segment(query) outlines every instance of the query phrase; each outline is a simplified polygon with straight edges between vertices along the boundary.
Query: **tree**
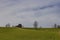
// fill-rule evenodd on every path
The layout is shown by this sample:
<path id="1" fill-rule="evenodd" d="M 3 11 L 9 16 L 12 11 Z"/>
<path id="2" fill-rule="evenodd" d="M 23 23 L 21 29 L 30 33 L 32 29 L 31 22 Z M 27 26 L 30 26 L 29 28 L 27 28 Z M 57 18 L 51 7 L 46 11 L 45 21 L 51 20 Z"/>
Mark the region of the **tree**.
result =
<path id="1" fill-rule="evenodd" d="M 22 28 L 22 24 L 18 24 L 16 27 Z"/>
<path id="2" fill-rule="evenodd" d="M 54 28 L 57 28 L 57 24 L 54 24 Z"/>
<path id="3" fill-rule="evenodd" d="M 42 28 L 42 26 L 39 27 Z"/>
<path id="4" fill-rule="evenodd" d="M 7 25 L 6 23 L 6 27 L 10 27 L 10 26 L 9 22 Z"/>
<path id="5" fill-rule="evenodd" d="M 58 25 L 57 28 L 60 28 L 60 25 Z"/>
<path id="6" fill-rule="evenodd" d="M 34 23 L 34 27 L 36 30 L 38 26 L 38 22 L 36 20 Z"/>

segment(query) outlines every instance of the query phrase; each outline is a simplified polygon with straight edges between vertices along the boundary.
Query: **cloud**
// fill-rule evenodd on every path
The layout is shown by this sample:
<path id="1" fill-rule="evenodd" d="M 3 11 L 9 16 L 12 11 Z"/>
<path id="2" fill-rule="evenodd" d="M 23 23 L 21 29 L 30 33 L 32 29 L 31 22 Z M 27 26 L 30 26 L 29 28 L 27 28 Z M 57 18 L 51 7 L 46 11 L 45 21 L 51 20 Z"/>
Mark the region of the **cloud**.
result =
<path id="1" fill-rule="evenodd" d="M 39 23 L 39 27 L 40 26 L 46 27 L 51 26 L 55 23 L 60 24 L 60 18 L 59 20 L 60 14 L 60 0 L 0 0 L 0 25 L 3 26 L 8 23 L 12 24 L 10 25 L 15 25 L 21 23 L 25 26 L 28 27 L 32 27 L 33 25 L 33 23 L 36 19 Z"/>

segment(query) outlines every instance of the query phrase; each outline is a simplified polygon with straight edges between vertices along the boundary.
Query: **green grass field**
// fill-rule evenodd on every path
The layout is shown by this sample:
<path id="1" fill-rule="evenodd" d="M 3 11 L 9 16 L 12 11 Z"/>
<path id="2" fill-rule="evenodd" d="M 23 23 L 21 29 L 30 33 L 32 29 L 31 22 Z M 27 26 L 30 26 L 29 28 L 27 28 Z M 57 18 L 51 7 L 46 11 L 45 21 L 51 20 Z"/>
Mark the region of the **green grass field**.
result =
<path id="1" fill-rule="evenodd" d="M 36 29 L 30 29 L 26 28 L 26 29 L 21 28 L 23 29 L 19 28 L 0 28 L 0 40 L 60 40 L 60 29 L 48 28 L 43 28 L 35 30 Z"/>

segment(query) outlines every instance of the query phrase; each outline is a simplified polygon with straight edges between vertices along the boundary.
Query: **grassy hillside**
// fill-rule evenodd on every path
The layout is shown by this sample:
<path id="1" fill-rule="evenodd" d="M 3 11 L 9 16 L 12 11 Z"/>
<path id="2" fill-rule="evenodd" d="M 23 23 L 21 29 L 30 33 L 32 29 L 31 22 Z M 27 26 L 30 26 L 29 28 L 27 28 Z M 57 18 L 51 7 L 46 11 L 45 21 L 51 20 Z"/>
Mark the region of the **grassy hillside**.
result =
<path id="1" fill-rule="evenodd" d="M 26 29 L 14 28 L 0 28 L 0 40 L 60 40 L 60 29 L 47 28 L 40 29 L 36 30 L 32 29 Z"/>

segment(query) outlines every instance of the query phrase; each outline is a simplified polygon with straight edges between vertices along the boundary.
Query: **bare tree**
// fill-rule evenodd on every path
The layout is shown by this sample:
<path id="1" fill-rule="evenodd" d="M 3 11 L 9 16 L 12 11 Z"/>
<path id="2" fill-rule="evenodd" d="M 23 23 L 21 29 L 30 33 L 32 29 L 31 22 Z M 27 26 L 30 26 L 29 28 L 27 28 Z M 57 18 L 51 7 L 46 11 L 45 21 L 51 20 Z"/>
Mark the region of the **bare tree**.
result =
<path id="1" fill-rule="evenodd" d="M 42 26 L 39 27 L 42 28 Z"/>
<path id="2" fill-rule="evenodd" d="M 57 24 L 54 24 L 54 28 L 57 28 Z"/>
<path id="3" fill-rule="evenodd" d="M 38 26 L 38 22 L 36 21 L 34 21 L 34 27 L 36 30 Z"/>
<path id="4" fill-rule="evenodd" d="M 6 27 L 10 27 L 10 26 L 9 22 L 7 25 L 6 23 Z"/>

